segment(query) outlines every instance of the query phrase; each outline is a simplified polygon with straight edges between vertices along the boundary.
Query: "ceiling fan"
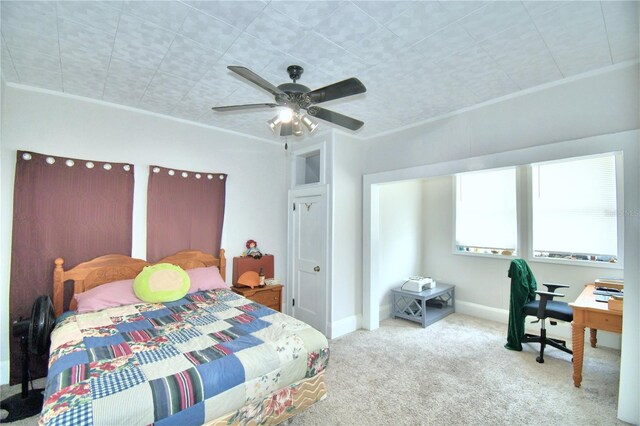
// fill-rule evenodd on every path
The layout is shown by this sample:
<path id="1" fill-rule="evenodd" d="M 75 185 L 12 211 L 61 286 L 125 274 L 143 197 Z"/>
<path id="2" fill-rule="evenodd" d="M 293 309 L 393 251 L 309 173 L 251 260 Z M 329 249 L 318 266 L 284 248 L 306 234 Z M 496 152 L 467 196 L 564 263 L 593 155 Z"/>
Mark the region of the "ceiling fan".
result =
<path id="1" fill-rule="evenodd" d="M 354 131 L 362 127 L 365 123 L 354 118 L 320 107 L 315 105 L 325 102 L 366 92 L 366 87 L 356 78 L 351 78 L 311 91 L 307 86 L 297 83 L 304 70 L 300 65 L 291 65 L 286 69 L 293 83 L 286 83 L 275 86 L 246 67 L 238 66 L 228 66 L 227 68 L 275 96 L 275 103 L 262 103 L 213 107 L 213 111 L 222 112 L 266 108 L 284 107 L 277 116 L 266 122 L 274 133 L 283 136 L 299 136 L 303 134 L 302 125 L 306 127 L 309 132 L 313 132 L 319 124 L 310 118 L 313 117 L 327 121 Z M 305 110 L 306 114 L 300 111 Z"/>

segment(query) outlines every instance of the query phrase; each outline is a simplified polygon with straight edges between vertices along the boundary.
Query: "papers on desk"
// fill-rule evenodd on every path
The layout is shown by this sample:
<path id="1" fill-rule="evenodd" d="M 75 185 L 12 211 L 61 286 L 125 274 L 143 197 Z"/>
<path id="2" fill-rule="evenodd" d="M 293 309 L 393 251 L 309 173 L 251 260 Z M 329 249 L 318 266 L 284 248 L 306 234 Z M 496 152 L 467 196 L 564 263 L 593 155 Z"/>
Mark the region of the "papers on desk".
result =
<path id="1" fill-rule="evenodd" d="M 621 299 L 623 296 L 624 282 L 623 278 L 600 277 L 595 280 L 595 288 L 593 291 L 594 296 L 596 301 L 601 302 L 608 302 L 611 296 L 615 296 Z"/>
<path id="2" fill-rule="evenodd" d="M 594 296 L 595 295 L 618 296 L 623 297 L 623 291 L 621 290 L 614 289 L 603 287 L 596 287 L 596 288 L 593 292 Z"/>
<path id="3" fill-rule="evenodd" d="M 596 296 L 618 296 L 623 297 L 624 293 L 621 291 L 613 291 L 616 289 L 610 289 L 606 290 L 600 289 L 596 288 L 593 292 Z"/>
<path id="4" fill-rule="evenodd" d="M 610 309 L 612 305 L 620 306 L 620 308 L 615 310 L 621 310 L 623 295 L 623 288 L 618 288 L 608 287 L 601 285 L 596 285 L 595 290 L 594 288 L 593 293 L 597 302 L 609 303 Z M 620 301 L 618 302 L 610 302 L 614 299 Z"/>
<path id="5" fill-rule="evenodd" d="M 593 292 L 596 302 L 601 302 L 608 303 L 611 297 L 615 297 L 617 299 L 623 299 L 623 289 L 620 289 L 612 287 L 606 287 L 601 282 L 599 286 L 597 283 Z"/>
<path id="6" fill-rule="evenodd" d="M 609 302 L 610 306 L 612 304 L 611 301 L 617 301 L 621 307 L 623 299 L 623 294 L 612 295 L 604 294 L 597 294 L 594 290 L 595 299 L 597 302 L 601 302 L 605 303 Z"/>
<path id="7" fill-rule="evenodd" d="M 624 284 L 624 280 L 623 278 L 603 277 L 599 277 L 594 281 L 596 286 L 605 286 L 608 284 L 612 284 L 618 286 L 623 286 Z"/>

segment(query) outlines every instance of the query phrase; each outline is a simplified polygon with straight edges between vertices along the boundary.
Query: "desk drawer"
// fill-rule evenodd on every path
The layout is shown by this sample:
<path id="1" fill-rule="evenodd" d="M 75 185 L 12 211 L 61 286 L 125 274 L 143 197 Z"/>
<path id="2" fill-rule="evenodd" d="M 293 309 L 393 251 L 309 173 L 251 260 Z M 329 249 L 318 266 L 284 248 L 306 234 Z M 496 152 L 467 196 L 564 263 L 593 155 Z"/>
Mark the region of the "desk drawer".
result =
<path id="1" fill-rule="evenodd" d="M 590 328 L 599 330 L 615 332 L 620 333 L 622 330 L 622 315 L 613 315 L 610 313 L 603 313 L 599 312 L 587 311 L 584 319 L 585 321 L 585 325 Z"/>

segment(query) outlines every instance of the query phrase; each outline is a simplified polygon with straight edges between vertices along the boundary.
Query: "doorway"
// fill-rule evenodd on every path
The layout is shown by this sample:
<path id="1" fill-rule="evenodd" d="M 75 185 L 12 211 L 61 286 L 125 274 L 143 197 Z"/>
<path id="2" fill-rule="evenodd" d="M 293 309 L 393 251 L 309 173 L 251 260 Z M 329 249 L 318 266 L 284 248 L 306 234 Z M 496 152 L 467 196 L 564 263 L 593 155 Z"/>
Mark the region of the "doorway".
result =
<path id="1" fill-rule="evenodd" d="M 291 209 L 290 214 L 289 248 L 291 261 L 289 274 L 288 299 L 291 315 L 309 324 L 326 335 L 329 317 L 328 294 L 328 281 L 329 273 L 327 264 L 328 226 L 327 194 L 326 185 L 320 185 L 313 188 L 290 190 Z"/>

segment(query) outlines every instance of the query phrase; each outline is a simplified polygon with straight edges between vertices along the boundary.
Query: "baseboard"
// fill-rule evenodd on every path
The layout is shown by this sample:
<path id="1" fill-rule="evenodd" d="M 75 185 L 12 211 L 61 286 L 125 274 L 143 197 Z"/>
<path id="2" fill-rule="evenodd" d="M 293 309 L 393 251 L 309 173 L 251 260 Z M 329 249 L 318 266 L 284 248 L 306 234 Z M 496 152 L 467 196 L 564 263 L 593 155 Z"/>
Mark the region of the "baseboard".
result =
<path id="1" fill-rule="evenodd" d="M 357 315 L 353 315 L 333 322 L 329 327 L 329 338 L 333 339 L 347 334 L 357 330 L 362 327 L 362 318 L 359 314 Z"/>
<path id="2" fill-rule="evenodd" d="M 505 309 L 493 308 L 482 305 L 464 301 L 456 300 L 456 312 L 501 323 L 507 325 L 508 323 L 509 311 Z M 570 346 L 572 332 L 570 323 L 562 322 L 558 322 L 557 326 L 547 326 L 547 332 L 549 336 L 566 340 Z M 621 345 L 621 334 L 599 331 L 597 336 L 598 342 L 598 346 L 601 346 L 616 349 L 620 349 Z M 532 324 L 528 321 L 525 326 L 525 330 L 534 334 L 538 334 L 540 329 L 539 323 Z M 589 342 L 589 335 L 585 332 L 585 341 Z M 505 337 L 506 335 L 506 326 L 505 328 Z"/>
<path id="3" fill-rule="evenodd" d="M 508 323 L 508 310 L 490 307 L 483 305 L 457 300 L 455 302 L 455 311 L 459 313 L 506 324 Z"/>
<path id="4" fill-rule="evenodd" d="M 9 382 L 9 361 L 7 360 L 5 361 L 0 361 L 0 385 L 8 384 Z"/>

